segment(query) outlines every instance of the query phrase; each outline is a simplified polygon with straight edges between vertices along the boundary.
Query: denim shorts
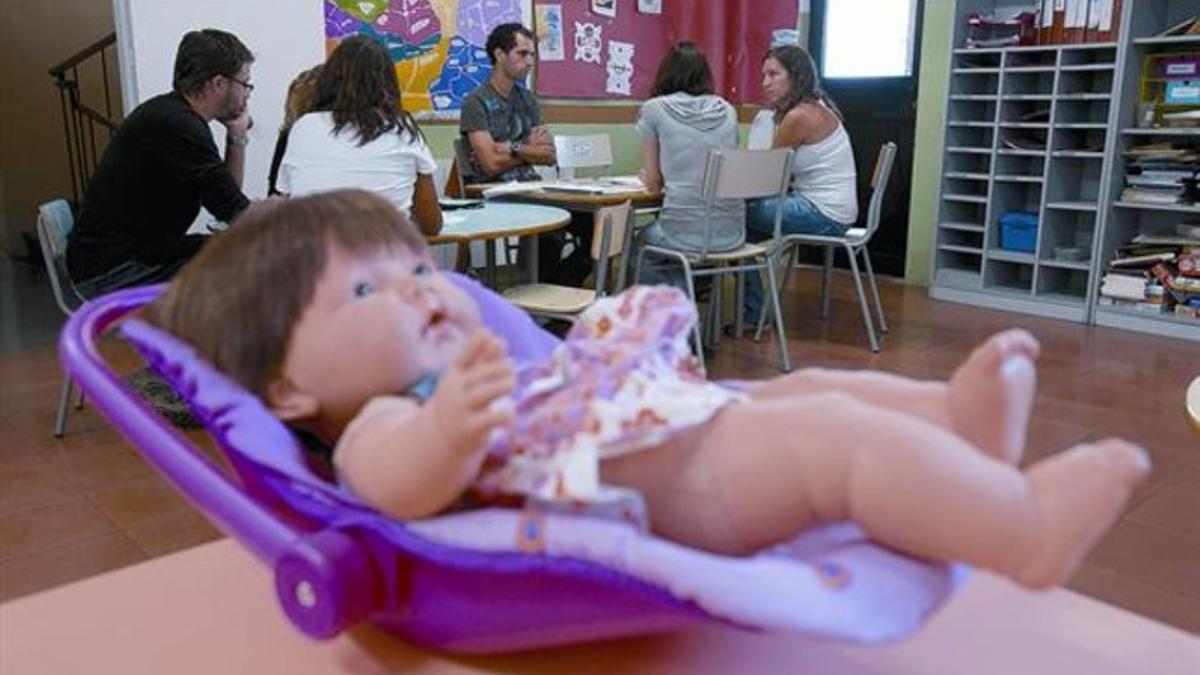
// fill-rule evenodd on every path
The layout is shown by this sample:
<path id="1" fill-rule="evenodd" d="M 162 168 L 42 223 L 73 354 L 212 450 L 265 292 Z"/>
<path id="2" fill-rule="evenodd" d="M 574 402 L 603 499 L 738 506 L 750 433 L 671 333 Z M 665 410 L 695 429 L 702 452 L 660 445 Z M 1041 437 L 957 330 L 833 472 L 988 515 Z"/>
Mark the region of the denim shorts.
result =
<path id="1" fill-rule="evenodd" d="M 789 195 L 784 198 L 781 228 L 782 234 L 810 234 L 832 236 L 841 236 L 851 226 L 839 222 L 825 215 L 808 199 L 800 195 Z M 774 236 L 774 221 L 778 196 L 747 201 L 746 212 L 747 238 L 752 241 L 760 241 Z"/>

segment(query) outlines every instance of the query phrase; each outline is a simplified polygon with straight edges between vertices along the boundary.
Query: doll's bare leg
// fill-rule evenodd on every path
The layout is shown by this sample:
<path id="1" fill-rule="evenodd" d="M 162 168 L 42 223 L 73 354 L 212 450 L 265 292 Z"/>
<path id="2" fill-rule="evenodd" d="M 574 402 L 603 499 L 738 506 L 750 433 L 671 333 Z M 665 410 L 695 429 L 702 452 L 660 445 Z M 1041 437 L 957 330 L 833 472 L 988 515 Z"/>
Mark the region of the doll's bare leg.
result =
<path id="1" fill-rule="evenodd" d="M 629 456 L 619 479 L 646 494 L 653 529 L 686 544 L 732 554 L 748 553 L 789 539 L 813 523 L 850 519 L 859 523 L 874 539 L 917 556 L 940 560 L 959 560 L 1004 574 L 1029 587 L 1046 587 L 1064 582 L 1105 529 L 1110 526 L 1148 466 L 1143 450 L 1117 440 L 1079 446 L 1041 462 L 1024 472 L 972 450 L 958 436 L 918 418 L 863 404 L 846 395 L 828 394 L 728 406 L 695 436 L 696 450 L 691 454 L 676 452 L 678 475 L 701 477 L 692 493 L 679 493 L 659 478 L 670 471 L 641 471 L 630 463 L 650 461 L 657 450 Z M 703 541 L 693 541 L 700 519 L 721 523 L 711 513 L 725 511 L 729 540 L 719 541 L 720 532 L 704 532 Z M 716 493 L 705 497 L 705 482 Z"/>
<path id="2" fill-rule="evenodd" d="M 974 350 L 951 378 L 948 405 L 954 429 L 970 442 L 994 457 L 1013 464 L 1019 461 L 1024 450 L 1029 419 L 1036 386 L 1036 372 L 1033 363 L 1040 354 L 1040 345 L 1030 333 L 1019 328 L 996 333 Z"/>
<path id="3" fill-rule="evenodd" d="M 993 335 L 972 353 L 953 375 L 949 383 L 917 380 L 877 371 L 863 370 L 805 369 L 773 379 L 752 390 L 749 395 L 756 399 L 834 392 L 846 393 L 866 403 L 914 415 L 953 431 L 990 456 L 1015 465 L 1022 454 L 1036 382 L 1036 373 L 1033 363 L 1039 352 L 1038 344 L 1031 334 L 1021 330 L 1010 330 Z"/>

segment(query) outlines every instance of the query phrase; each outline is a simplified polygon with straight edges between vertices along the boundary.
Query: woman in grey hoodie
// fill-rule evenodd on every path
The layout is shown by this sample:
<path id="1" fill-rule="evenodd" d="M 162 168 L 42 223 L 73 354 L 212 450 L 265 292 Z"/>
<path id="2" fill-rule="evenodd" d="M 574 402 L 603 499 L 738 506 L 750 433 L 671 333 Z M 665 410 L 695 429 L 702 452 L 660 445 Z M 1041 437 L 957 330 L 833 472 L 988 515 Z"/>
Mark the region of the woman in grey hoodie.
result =
<path id="1" fill-rule="evenodd" d="M 672 47 L 658 68 L 651 98 L 640 109 L 637 127 L 643 139 L 643 159 L 642 180 L 651 191 L 664 190 L 663 208 L 658 220 L 647 228 L 643 236 L 644 243 L 690 252 L 734 250 L 745 241 L 744 206 L 740 200 L 719 201 L 710 226 L 705 224 L 705 204 L 700 192 L 709 148 L 736 148 L 738 144 L 738 126 L 735 108 L 713 92 L 712 75 L 704 53 L 692 42 L 679 42 Z"/>

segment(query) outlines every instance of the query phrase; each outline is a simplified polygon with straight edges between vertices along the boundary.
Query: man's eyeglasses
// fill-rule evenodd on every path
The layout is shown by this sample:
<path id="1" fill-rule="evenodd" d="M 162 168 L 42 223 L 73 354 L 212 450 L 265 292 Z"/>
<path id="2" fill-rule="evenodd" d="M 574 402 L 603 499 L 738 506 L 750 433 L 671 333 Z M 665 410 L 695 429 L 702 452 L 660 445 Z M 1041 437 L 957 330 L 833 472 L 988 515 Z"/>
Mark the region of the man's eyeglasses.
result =
<path id="1" fill-rule="evenodd" d="M 253 91 L 256 86 L 246 81 L 243 81 L 235 77 L 229 76 L 224 76 L 229 80 L 239 84 L 246 89 L 247 93 L 249 93 Z"/>

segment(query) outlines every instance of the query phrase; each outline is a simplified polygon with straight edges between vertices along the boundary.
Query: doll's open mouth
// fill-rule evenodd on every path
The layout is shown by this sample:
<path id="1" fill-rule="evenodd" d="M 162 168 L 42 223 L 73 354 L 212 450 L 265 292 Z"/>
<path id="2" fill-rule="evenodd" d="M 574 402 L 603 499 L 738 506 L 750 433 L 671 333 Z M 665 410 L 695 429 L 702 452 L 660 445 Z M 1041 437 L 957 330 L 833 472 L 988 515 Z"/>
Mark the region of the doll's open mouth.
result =
<path id="1" fill-rule="evenodd" d="M 441 336 L 448 330 L 450 326 L 446 319 L 446 315 L 444 311 L 440 309 L 436 309 L 430 314 L 428 322 L 424 330 L 424 334 L 432 336 Z"/>

